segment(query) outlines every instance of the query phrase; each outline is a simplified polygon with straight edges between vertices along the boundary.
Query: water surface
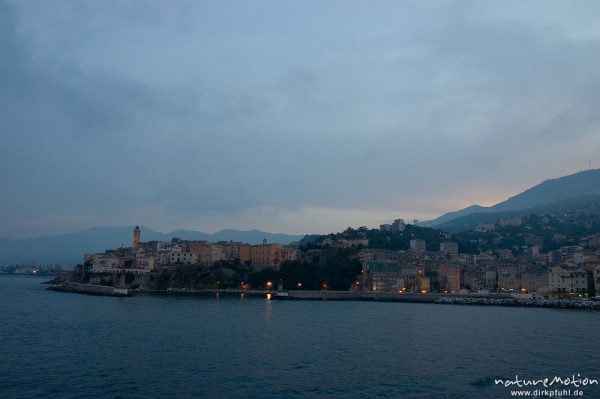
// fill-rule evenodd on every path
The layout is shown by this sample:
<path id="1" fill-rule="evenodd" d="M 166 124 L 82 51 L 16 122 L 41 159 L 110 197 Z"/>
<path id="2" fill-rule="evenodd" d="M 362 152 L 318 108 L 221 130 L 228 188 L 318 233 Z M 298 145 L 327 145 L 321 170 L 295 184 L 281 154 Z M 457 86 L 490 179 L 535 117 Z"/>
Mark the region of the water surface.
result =
<path id="1" fill-rule="evenodd" d="M 315 301 L 270 301 L 261 299 L 215 298 L 140 295 L 132 298 L 98 297 L 47 291 L 40 278 L 0 278 L 0 398 L 293 398 L 298 397 L 355 398 L 509 398 L 509 389 L 494 385 L 494 378 L 514 378 L 515 374 L 530 378 L 578 374 L 600 379 L 600 312 L 569 310 L 398 303 Z M 586 398 L 600 397 L 600 387 L 584 389 Z"/>

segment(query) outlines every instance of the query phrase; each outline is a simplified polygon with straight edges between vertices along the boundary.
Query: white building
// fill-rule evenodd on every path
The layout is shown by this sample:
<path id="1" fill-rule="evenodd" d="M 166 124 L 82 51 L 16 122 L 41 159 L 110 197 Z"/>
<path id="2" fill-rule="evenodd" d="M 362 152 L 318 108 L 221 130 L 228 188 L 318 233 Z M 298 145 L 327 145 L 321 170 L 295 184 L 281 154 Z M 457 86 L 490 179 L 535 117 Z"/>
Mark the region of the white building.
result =
<path id="1" fill-rule="evenodd" d="M 420 239 L 414 239 L 410 240 L 410 249 L 415 252 L 420 253 L 421 253 L 426 251 L 426 243 L 424 240 Z"/>
<path id="2" fill-rule="evenodd" d="M 395 232 L 400 232 L 405 230 L 405 224 L 403 219 L 396 219 L 392 224 L 392 231 Z"/>
<path id="3" fill-rule="evenodd" d="M 401 232 L 405 230 L 405 223 L 403 219 L 395 219 L 392 224 L 381 224 L 379 227 L 380 231 L 393 232 Z"/>
<path id="4" fill-rule="evenodd" d="M 550 267 L 548 274 L 549 291 L 558 294 L 565 293 L 563 294 L 580 293 L 587 293 L 588 285 L 588 277 L 586 271 L 582 269 L 566 269 L 560 266 Z"/>
<path id="5" fill-rule="evenodd" d="M 458 243 L 454 241 L 447 240 L 440 243 L 440 251 L 444 253 L 447 256 L 454 257 L 458 256 Z"/>

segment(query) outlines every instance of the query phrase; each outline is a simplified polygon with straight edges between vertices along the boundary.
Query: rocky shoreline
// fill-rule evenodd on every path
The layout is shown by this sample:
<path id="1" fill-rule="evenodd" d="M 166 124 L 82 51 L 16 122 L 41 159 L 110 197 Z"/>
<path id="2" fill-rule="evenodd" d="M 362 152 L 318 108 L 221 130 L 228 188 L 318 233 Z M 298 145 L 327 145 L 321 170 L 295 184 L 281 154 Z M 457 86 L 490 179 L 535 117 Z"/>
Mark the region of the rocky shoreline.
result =
<path id="1" fill-rule="evenodd" d="M 515 299 L 514 298 L 508 299 L 481 298 L 463 297 L 452 298 L 448 297 L 438 298 L 434 303 L 442 304 L 463 305 L 490 306 L 524 307 L 547 308 L 570 309 L 593 310 L 600 310 L 600 301 L 591 301 L 587 300 L 583 301 L 559 300 L 537 300 Z"/>

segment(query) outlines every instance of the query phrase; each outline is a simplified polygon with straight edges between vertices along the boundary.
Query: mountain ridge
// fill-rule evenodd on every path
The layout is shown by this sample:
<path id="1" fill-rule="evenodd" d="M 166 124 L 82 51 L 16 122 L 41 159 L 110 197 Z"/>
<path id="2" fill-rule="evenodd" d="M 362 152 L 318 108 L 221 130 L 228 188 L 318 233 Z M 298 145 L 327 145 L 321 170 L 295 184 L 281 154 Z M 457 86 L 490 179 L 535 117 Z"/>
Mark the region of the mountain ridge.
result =
<path id="1" fill-rule="evenodd" d="M 509 212 L 516 211 L 522 211 L 539 206 L 555 203 L 572 198 L 583 197 L 587 195 L 600 195 L 600 169 L 591 169 L 573 174 L 545 180 L 544 181 L 492 206 L 486 207 L 478 205 L 472 205 L 466 208 L 456 211 L 446 213 L 433 220 L 421 222 L 420 225 L 426 227 L 437 227 L 448 223 L 456 219 L 479 213 Z"/>
<path id="2" fill-rule="evenodd" d="M 5 265 L 25 262 L 50 263 L 80 263 L 84 253 L 99 252 L 111 248 L 131 245 L 131 237 L 133 226 L 96 226 L 80 231 L 52 236 L 42 236 L 34 238 L 19 239 L 11 238 L 0 238 L 0 265 Z M 163 241 L 176 237 L 192 240 L 221 241 L 240 241 L 251 244 L 260 244 L 264 238 L 271 243 L 288 244 L 302 239 L 305 235 L 293 235 L 282 233 L 272 233 L 259 230 L 241 230 L 227 229 L 212 233 L 189 230 L 176 230 L 166 233 L 159 232 L 142 226 L 142 241 L 158 240 Z"/>

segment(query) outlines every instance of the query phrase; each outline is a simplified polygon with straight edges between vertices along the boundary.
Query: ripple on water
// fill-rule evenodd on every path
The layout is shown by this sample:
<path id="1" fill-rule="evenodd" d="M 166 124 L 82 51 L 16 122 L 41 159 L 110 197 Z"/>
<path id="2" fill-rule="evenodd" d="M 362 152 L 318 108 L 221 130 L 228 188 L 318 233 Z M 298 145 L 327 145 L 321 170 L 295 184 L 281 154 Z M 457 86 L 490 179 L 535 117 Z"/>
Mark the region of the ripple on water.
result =
<path id="1" fill-rule="evenodd" d="M 260 299 L 190 298 L 139 296 L 125 299 L 82 296 L 50 292 L 35 279 L 0 278 L 0 339 L 2 354 L 0 358 L 0 398 L 21 398 L 208 398 L 305 398 L 319 397 L 332 398 L 442 398 L 471 397 L 506 398 L 506 390 L 495 386 L 493 379 L 517 374 L 539 377 L 577 373 L 598 377 L 597 325 L 600 321 L 600 313 L 559 311 L 544 309 L 507 308 L 352 302 L 273 302 Z"/>

